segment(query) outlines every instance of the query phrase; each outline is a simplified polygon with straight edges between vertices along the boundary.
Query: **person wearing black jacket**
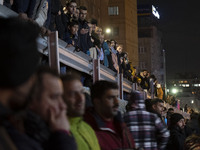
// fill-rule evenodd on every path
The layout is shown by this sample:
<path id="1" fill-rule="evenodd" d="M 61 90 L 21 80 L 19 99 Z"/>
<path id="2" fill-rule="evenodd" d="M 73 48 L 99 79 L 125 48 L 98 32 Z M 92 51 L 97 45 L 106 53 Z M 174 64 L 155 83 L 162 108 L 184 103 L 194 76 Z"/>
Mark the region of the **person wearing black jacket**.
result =
<path id="1" fill-rule="evenodd" d="M 167 150 L 169 149 L 170 150 L 183 150 L 184 148 L 184 142 L 186 138 L 185 129 L 184 131 L 185 126 L 185 122 L 184 118 L 181 114 L 177 113 L 175 113 L 171 115 L 170 122 L 169 131 L 170 129 L 170 136 L 167 146 Z"/>
<path id="2" fill-rule="evenodd" d="M 10 120 L 11 116 L 25 109 L 28 102 L 27 97 L 29 94 L 34 83 L 35 78 L 34 73 L 39 61 L 39 54 L 37 50 L 37 45 L 36 40 L 39 34 L 39 27 L 31 22 L 27 21 L 20 20 L 16 18 L 10 18 L 6 19 L 4 18 L 0 18 L 0 48 L 1 46 L 0 65 L 1 70 L 0 79 L 0 149 L 3 150 L 40 150 L 42 149 L 38 143 L 28 137 L 27 135 L 22 133 L 14 127 Z"/>
<path id="3" fill-rule="evenodd" d="M 60 150 L 64 150 L 68 149 L 72 150 L 76 150 L 77 148 L 75 140 L 69 131 L 70 127 L 68 119 L 66 116 L 66 106 L 64 102 L 62 97 L 63 93 L 63 87 L 62 82 L 57 72 L 53 70 L 48 67 L 40 67 L 36 73 L 37 77 L 36 83 L 34 87 L 30 96 L 31 103 L 29 105 L 27 115 L 24 120 L 25 133 L 31 138 L 41 145 L 44 150 L 53 150 L 55 149 Z"/>
<path id="4" fill-rule="evenodd" d="M 87 12 L 87 8 L 84 6 L 80 6 L 79 10 L 80 8 L 79 21 L 78 19 L 79 23 L 79 32 L 78 30 L 79 35 L 77 36 L 79 36 L 79 40 L 80 40 L 78 43 L 78 45 L 81 51 L 85 52 L 83 53 L 88 53 L 90 48 L 94 45 L 93 44 L 91 40 L 91 36 L 89 34 L 89 29 L 88 22 L 86 20 Z"/>

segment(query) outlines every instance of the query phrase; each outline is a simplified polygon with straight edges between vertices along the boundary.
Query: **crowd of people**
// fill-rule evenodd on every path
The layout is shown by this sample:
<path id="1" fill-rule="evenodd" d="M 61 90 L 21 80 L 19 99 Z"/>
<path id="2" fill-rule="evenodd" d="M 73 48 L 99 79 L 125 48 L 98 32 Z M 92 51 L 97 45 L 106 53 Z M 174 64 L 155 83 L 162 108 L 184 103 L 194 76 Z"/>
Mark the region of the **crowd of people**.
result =
<path id="1" fill-rule="evenodd" d="M 99 28 L 95 19 L 90 22 L 84 21 L 88 11 L 84 6 L 80 6 L 79 9 L 75 9 L 77 6 L 75 1 L 69 1 L 64 10 L 58 0 L 51 0 L 51 10 L 47 7 L 50 0 L 26 1 L 14 0 L 12 4 L 8 5 L 9 0 L 4 2 L 7 6 L 18 11 L 20 18 L 0 18 L 0 46 L 1 50 L 0 61 L 1 74 L 0 75 L 0 150 L 60 150 L 64 149 L 77 150 L 103 150 L 126 149 L 154 150 L 158 149 L 163 150 L 196 150 L 200 148 L 200 118 L 198 113 L 191 113 L 191 120 L 186 121 L 182 115 L 174 112 L 173 108 L 166 109 L 164 106 L 163 93 L 154 75 L 150 75 L 145 69 L 138 75 L 132 71 L 124 71 L 128 63 L 131 69 L 126 52 L 122 52 L 122 46 L 117 44 L 115 40 L 105 41 L 103 38 L 102 29 Z M 96 82 L 91 86 L 89 98 L 86 100 L 86 95 L 79 75 L 71 72 L 61 75 L 56 71 L 47 66 L 41 65 L 36 40 L 42 28 L 42 33 L 48 34 L 51 25 L 54 30 L 58 30 L 60 38 L 67 41 L 68 46 L 73 46 L 89 55 L 93 58 L 99 58 L 102 64 L 109 66 L 112 59 L 112 70 L 118 72 L 123 71 L 124 76 L 137 83 L 143 90 L 130 92 L 126 108 L 127 110 L 125 114 L 121 114 L 118 110 L 119 106 L 119 94 L 118 85 L 113 82 L 101 80 Z M 145 99 L 143 89 L 147 91 L 156 93 L 157 98 L 151 99 Z M 89 48 L 85 45 L 84 40 L 89 40 L 94 44 Z M 48 18 L 42 20 L 41 17 L 50 16 L 49 22 L 49 26 L 46 25 Z M 105 58 L 106 53 L 110 53 L 112 57 Z M 90 106 L 85 105 L 90 100 Z M 63 28 L 63 22 L 67 25 Z M 122 62 L 123 66 L 117 63 Z M 103 47 L 108 47 L 105 51 Z"/>
<path id="2" fill-rule="evenodd" d="M 145 70 L 138 73 L 136 69 L 130 61 L 129 62 L 128 53 L 123 49 L 123 45 L 117 43 L 117 41 L 113 39 L 104 39 L 104 32 L 101 27 L 98 26 L 97 20 L 93 18 L 86 20 L 88 12 L 86 6 L 77 6 L 76 0 L 72 0 L 66 1 L 66 5 L 63 7 L 60 0 L 39 0 L 35 1 L 27 0 L 26 1 L 20 0 L 4 0 L 4 5 L 8 7 L 18 13 L 21 18 L 32 21 L 36 23 L 41 27 L 41 31 L 42 35 L 47 35 L 52 31 L 58 31 L 59 38 L 66 42 L 68 47 L 75 47 L 75 51 L 81 51 L 87 54 L 93 59 L 99 59 L 100 63 L 117 73 L 122 73 L 124 78 L 126 78 L 132 82 L 136 83 L 142 90 L 146 89 L 150 93 L 154 92 L 154 95 L 160 97 L 158 98 L 163 99 L 163 92 L 161 84 L 159 84 L 154 75 L 152 75 Z M 65 65 L 61 65 L 61 73 L 65 74 L 67 69 Z M 151 83 L 150 79 L 153 79 L 154 88 L 153 91 L 150 91 L 150 83 Z"/>
<path id="3" fill-rule="evenodd" d="M 104 33 L 101 27 L 99 27 L 96 19 L 92 18 L 90 20 L 86 20 L 88 12 L 86 6 L 77 6 L 76 0 L 72 0 L 66 1 L 66 5 L 62 7 L 60 0 L 39 0 L 35 1 L 27 0 L 26 1 L 20 0 L 4 0 L 4 5 L 8 7 L 18 13 L 21 18 L 32 21 L 36 23 L 41 27 L 41 31 L 42 35 L 48 36 L 51 31 L 58 31 L 59 38 L 66 42 L 68 47 L 75 47 L 75 51 L 81 51 L 87 54 L 93 59 L 100 59 L 100 63 L 117 73 L 123 73 L 124 77 L 131 81 L 136 82 L 134 78 L 136 74 L 136 69 L 129 61 L 128 57 L 128 53 L 123 50 L 123 45 L 118 44 L 116 40 L 112 39 L 104 39 Z"/>
<path id="4" fill-rule="evenodd" d="M 91 149 L 96 150 L 100 149 L 104 150 L 121 149 L 163 149 L 186 150 L 199 148 L 199 114 L 193 114 L 190 121 L 186 125 L 184 117 L 180 114 L 172 112 L 174 110 L 169 108 L 166 119 L 164 114 L 166 113 L 163 100 L 159 99 L 144 99 L 144 94 L 138 91 L 132 92 L 128 100 L 127 108 L 127 112 L 122 116 L 118 110 L 119 106 L 119 94 L 118 85 L 113 82 L 101 80 L 94 83 L 91 88 L 91 103 L 90 107 L 86 107 L 86 101 L 85 92 L 79 75 L 73 73 L 69 73 L 60 76 L 56 71 L 39 63 L 39 54 L 36 40 L 40 31 L 40 27 L 30 21 L 14 18 L 7 18 L 9 19 L 0 18 L 0 46 L 2 50 L 0 57 L 0 66 L 1 70 L 0 79 L 0 149 L 3 150 L 49 150 L 54 149 L 87 150 Z M 167 118 L 167 124 L 164 122 Z"/>

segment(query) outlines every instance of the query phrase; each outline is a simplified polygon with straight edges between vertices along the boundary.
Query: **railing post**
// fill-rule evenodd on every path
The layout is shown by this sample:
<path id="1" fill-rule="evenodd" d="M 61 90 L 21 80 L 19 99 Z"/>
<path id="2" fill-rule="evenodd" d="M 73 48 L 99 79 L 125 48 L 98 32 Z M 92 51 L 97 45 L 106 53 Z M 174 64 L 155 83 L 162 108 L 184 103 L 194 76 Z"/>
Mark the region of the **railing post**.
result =
<path id="1" fill-rule="evenodd" d="M 98 59 L 93 59 L 93 83 L 94 83 L 100 79 L 100 60 Z"/>
<path id="2" fill-rule="evenodd" d="M 122 101 L 123 99 L 123 74 L 117 74 L 118 78 L 119 94 L 119 97 Z"/>
<path id="3" fill-rule="evenodd" d="M 138 90 L 137 89 L 137 84 L 136 83 L 132 83 L 132 91 Z"/>
<path id="4" fill-rule="evenodd" d="M 48 38 L 48 44 L 49 60 L 49 66 L 54 69 L 58 71 L 60 74 L 60 66 L 59 57 L 59 53 L 58 38 L 58 33 L 56 30 L 55 32 L 51 32 Z"/>
<path id="5" fill-rule="evenodd" d="M 152 100 L 154 97 L 154 85 L 153 80 L 154 79 L 150 78 L 150 86 L 151 98 Z"/>

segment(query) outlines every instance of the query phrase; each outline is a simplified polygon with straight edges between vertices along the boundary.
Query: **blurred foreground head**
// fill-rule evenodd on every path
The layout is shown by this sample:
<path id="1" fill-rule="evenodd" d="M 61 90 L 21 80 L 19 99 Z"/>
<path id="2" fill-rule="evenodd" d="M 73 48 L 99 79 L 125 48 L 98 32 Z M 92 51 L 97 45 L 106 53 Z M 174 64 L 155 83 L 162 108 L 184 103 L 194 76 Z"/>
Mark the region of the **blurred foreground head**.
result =
<path id="1" fill-rule="evenodd" d="M 22 20 L 15 18 L 0 18 L 0 52 L 1 50 L 0 59 L 0 67 L 1 71 L 0 78 L 0 102 L 3 106 L 11 109 L 12 110 L 18 110 L 23 109 L 27 101 L 26 100 L 29 93 L 34 82 L 34 72 L 37 67 L 39 59 L 36 40 L 38 36 L 40 31 L 39 26 L 27 21 Z"/>

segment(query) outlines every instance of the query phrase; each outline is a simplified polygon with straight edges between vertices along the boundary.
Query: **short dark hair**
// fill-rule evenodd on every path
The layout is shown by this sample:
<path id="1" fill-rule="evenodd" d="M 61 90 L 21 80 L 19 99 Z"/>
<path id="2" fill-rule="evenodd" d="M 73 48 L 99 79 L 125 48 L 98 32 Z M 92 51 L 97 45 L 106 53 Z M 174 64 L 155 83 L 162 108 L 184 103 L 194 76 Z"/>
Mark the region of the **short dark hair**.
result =
<path id="1" fill-rule="evenodd" d="M 168 111 L 174 111 L 174 109 L 173 108 L 169 108 Z"/>
<path id="2" fill-rule="evenodd" d="M 80 6 L 79 9 L 82 10 L 86 10 L 88 9 L 84 6 Z"/>
<path id="3" fill-rule="evenodd" d="M 40 27 L 36 24 L 33 23 L 33 22 L 17 18 L 1 18 L 0 16 L 0 46 L 1 50 L 0 59 L 0 66 L 1 70 L 0 79 L 0 87 L 3 88 L 15 88 L 21 85 L 27 81 L 32 75 L 35 71 L 39 63 L 39 54 L 36 40 L 38 36 L 40 31 Z"/>
<path id="4" fill-rule="evenodd" d="M 164 101 L 160 99 L 156 98 L 151 100 L 151 105 L 156 105 L 158 103 L 164 103 Z"/>
<path id="5" fill-rule="evenodd" d="M 66 5 L 67 7 L 72 3 L 76 3 L 76 0 L 68 0 L 70 1 L 66 1 Z"/>
<path id="6" fill-rule="evenodd" d="M 96 24 L 97 26 L 98 21 L 96 19 L 92 18 L 90 22 L 92 24 Z"/>
<path id="7" fill-rule="evenodd" d="M 113 39 L 110 40 L 111 42 L 114 41 L 116 45 L 117 43 L 117 41 Z"/>
<path id="8" fill-rule="evenodd" d="M 118 89 L 118 85 L 114 82 L 113 82 L 102 80 L 98 81 L 97 81 L 92 85 L 91 90 L 91 97 L 92 101 L 96 98 L 100 98 L 104 95 L 107 90 L 112 89 Z"/>
<path id="9" fill-rule="evenodd" d="M 142 69 L 142 72 L 147 71 L 148 72 L 146 69 Z"/>
<path id="10" fill-rule="evenodd" d="M 60 79 L 60 75 L 59 75 L 58 71 L 55 70 L 47 66 L 39 66 L 36 72 L 36 81 L 34 85 L 31 93 L 32 93 L 30 98 L 31 98 L 32 101 L 34 98 L 38 100 L 40 100 L 42 92 L 44 91 L 43 83 L 44 75 L 47 74 L 52 75 L 52 76 Z"/>
<path id="11" fill-rule="evenodd" d="M 70 21 L 69 26 L 70 27 L 74 26 L 75 25 L 79 25 L 79 22 L 75 20 L 71 20 L 73 21 Z"/>

